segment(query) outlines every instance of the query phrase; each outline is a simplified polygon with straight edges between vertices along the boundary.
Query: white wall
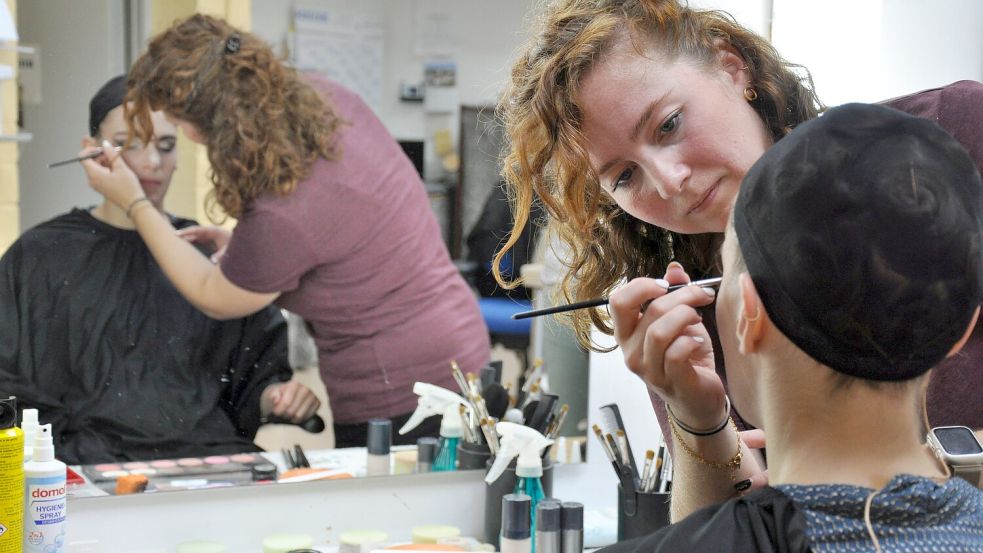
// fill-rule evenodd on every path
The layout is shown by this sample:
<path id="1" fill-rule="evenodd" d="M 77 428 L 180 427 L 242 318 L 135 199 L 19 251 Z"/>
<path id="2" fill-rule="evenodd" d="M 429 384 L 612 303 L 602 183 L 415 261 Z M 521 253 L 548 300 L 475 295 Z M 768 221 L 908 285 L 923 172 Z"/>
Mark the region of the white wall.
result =
<path id="1" fill-rule="evenodd" d="M 816 4 L 794 0 L 774 0 L 773 42 L 787 59 L 806 66 L 812 73 L 820 99 L 831 106 L 851 101 L 873 102 L 964 79 L 983 80 L 983 2 L 975 0 L 828 0 L 819 9 Z"/>
<path id="2" fill-rule="evenodd" d="M 378 115 L 393 135 L 402 139 L 429 139 L 434 131 L 441 128 L 450 128 L 456 144 L 459 124 L 457 115 L 425 114 L 421 103 L 402 102 L 398 99 L 399 83 L 420 83 L 423 79 L 423 62 L 429 59 L 415 54 L 415 27 L 418 16 L 429 14 L 445 14 L 448 19 L 455 54 L 446 59 L 456 60 L 458 91 L 461 104 L 494 104 L 504 85 L 514 50 L 526 37 L 523 21 L 534 2 L 526 0 L 366 0 L 359 2 L 339 0 L 308 0 L 292 3 L 275 0 L 252 0 L 253 31 L 274 45 L 281 45 L 290 26 L 292 6 L 299 5 L 334 10 L 347 14 L 369 14 L 383 19 L 385 27 L 385 66 L 383 70 L 383 99 Z M 428 141 L 426 176 L 432 179 L 440 174 Z"/>
<path id="3" fill-rule="evenodd" d="M 124 72 L 123 51 L 123 3 L 118 0 L 31 0 L 18 2 L 17 19 L 22 44 L 39 47 L 41 63 L 42 105 L 24 105 L 23 118 L 26 131 L 33 133 L 33 141 L 22 145 L 20 151 L 21 228 L 25 229 L 76 206 L 93 205 L 101 201 L 99 196 L 89 188 L 80 167 L 75 164 L 48 170 L 47 163 L 75 156 L 81 147 L 81 138 L 88 134 L 88 102 L 94 92 L 110 77 Z"/>

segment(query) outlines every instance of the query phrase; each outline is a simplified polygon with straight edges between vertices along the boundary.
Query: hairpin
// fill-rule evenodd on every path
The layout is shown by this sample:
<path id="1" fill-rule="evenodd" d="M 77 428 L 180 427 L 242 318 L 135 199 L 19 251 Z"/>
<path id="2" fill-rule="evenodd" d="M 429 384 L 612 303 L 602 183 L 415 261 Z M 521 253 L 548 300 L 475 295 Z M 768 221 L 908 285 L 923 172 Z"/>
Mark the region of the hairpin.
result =
<path id="1" fill-rule="evenodd" d="M 240 35 L 238 33 L 234 33 L 226 40 L 224 50 L 226 54 L 233 54 L 237 53 L 240 49 L 241 43 Z"/>

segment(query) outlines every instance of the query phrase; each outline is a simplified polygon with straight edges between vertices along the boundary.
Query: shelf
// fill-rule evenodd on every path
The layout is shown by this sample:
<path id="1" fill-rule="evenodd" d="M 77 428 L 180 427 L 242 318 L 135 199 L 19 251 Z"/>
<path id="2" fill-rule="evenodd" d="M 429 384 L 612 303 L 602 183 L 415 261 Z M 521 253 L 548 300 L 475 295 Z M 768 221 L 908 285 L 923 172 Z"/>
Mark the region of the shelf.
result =
<path id="1" fill-rule="evenodd" d="M 16 134 L 0 134 L 0 142 L 28 142 L 32 141 L 33 137 L 32 133 L 25 132 L 21 132 Z"/>

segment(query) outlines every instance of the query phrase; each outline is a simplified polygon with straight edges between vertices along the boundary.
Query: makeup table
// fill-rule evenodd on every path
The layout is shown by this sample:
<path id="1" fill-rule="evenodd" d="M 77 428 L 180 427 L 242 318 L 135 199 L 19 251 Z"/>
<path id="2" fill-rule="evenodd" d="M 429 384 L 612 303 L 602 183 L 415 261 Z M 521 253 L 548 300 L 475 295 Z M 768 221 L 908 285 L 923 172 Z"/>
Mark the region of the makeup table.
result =
<path id="1" fill-rule="evenodd" d="M 315 544 L 337 545 L 339 535 L 346 530 L 372 528 L 384 529 L 394 540 L 404 536 L 408 541 L 412 527 L 428 524 L 445 524 L 458 527 L 465 536 L 481 536 L 483 529 L 484 471 L 452 471 L 402 476 L 359 478 L 286 484 L 225 487 L 205 490 L 95 497 L 70 497 L 68 505 L 68 553 L 172 553 L 178 544 L 191 540 L 211 540 L 224 543 L 230 553 L 260 553 L 262 538 L 275 532 L 292 532 L 312 535 Z M 554 476 L 555 492 L 571 500 L 582 501 L 587 464 L 556 466 Z"/>

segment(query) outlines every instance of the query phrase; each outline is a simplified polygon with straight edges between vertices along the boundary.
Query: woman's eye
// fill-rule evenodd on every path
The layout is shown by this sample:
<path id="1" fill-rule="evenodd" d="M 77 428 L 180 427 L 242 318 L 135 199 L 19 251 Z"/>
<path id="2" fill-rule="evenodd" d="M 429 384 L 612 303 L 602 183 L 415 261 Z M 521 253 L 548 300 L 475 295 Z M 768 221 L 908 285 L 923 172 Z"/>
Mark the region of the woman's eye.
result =
<path id="1" fill-rule="evenodd" d="M 173 138 L 165 138 L 157 141 L 157 147 L 158 151 L 164 153 L 168 153 L 173 152 L 176 146 L 176 140 Z"/>
<path id="2" fill-rule="evenodd" d="M 125 140 L 119 140 L 115 142 L 115 146 L 120 148 L 124 148 L 130 151 L 137 151 L 143 149 L 143 144 L 139 141 L 135 140 L 131 142 L 127 145 Z"/>
<path id="3" fill-rule="evenodd" d="M 622 171 L 614 181 L 612 187 L 612 192 L 617 191 L 621 186 L 629 184 L 634 171 L 634 168 L 629 167 Z"/>
<path id="4" fill-rule="evenodd" d="M 681 115 L 680 111 L 673 114 L 660 126 L 659 130 L 661 134 L 668 134 L 672 132 L 677 128 Z"/>

